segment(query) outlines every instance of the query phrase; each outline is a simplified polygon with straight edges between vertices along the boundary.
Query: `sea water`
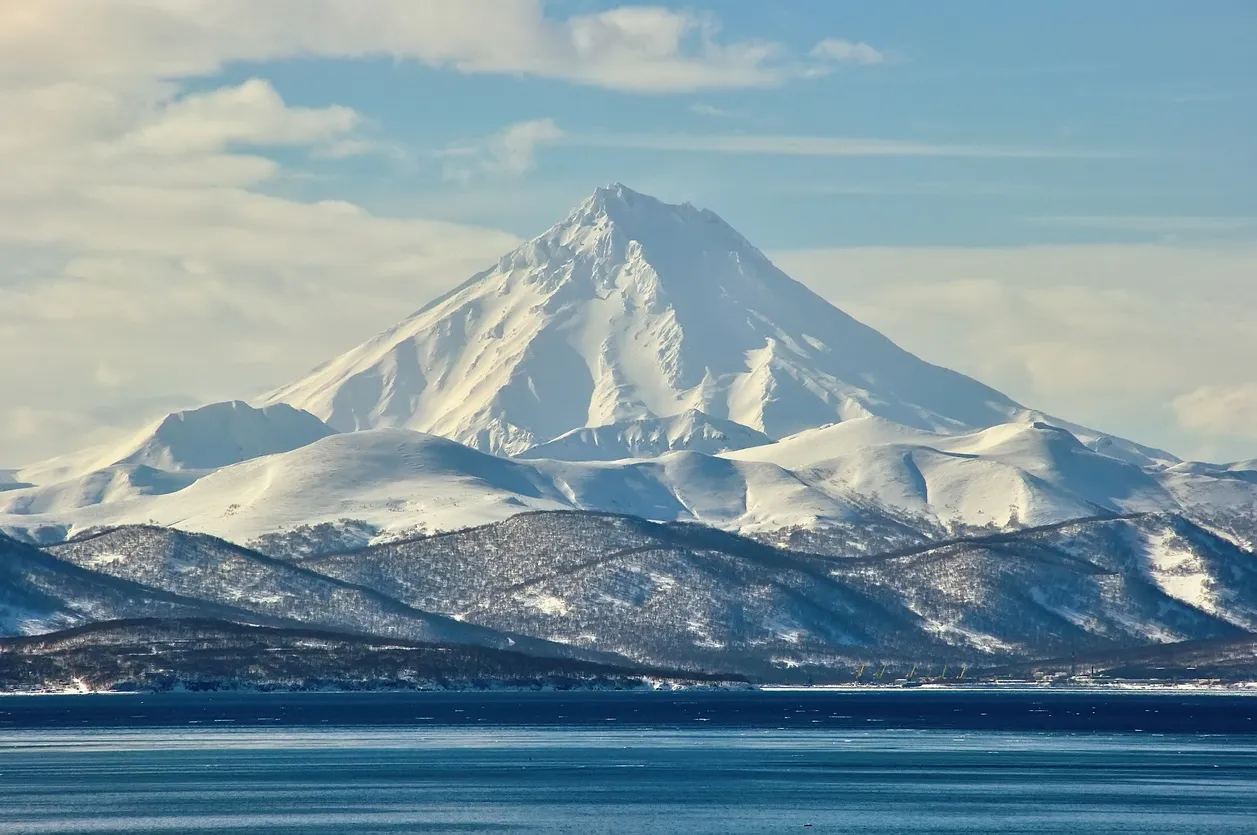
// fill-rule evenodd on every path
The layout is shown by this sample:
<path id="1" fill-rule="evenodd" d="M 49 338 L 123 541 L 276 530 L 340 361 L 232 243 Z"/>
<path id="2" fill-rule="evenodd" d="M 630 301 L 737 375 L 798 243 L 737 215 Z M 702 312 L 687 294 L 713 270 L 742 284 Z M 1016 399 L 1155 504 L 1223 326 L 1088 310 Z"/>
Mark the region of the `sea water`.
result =
<path id="1" fill-rule="evenodd" d="M 1257 833 L 1257 699 L 1241 697 L 1122 694 L 862 693 L 554 694 L 344 694 L 0 698 L 0 832 L 44 833 L 781 833 Z"/>

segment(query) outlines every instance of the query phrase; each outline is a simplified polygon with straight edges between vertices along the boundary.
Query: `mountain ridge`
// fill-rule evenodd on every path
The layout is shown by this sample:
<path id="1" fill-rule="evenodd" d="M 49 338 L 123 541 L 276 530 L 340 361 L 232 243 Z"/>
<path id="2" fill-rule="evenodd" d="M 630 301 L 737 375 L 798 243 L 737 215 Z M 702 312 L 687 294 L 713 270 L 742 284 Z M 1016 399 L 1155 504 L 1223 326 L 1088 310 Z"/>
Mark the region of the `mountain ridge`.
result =
<path id="1" fill-rule="evenodd" d="M 312 414 L 282 403 L 255 408 L 242 400 L 214 403 L 170 413 L 146 425 L 120 442 L 95 447 L 12 471 L 12 478 L 30 483 L 47 484 L 112 468 L 134 469 L 141 468 L 171 472 L 212 470 L 264 455 L 292 450 L 335 433 L 332 429 Z"/>
<path id="2" fill-rule="evenodd" d="M 1257 482 L 1236 471 L 1221 478 L 1180 467 L 1143 467 L 1093 451 L 1060 426 L 1015 423 L 961 435 L 936 435 L 866 418 L 808 431 L 783 441 L 710 455 L 681 449 L 653 457 L 605 461 L 493 456 L 444 438 L 403 429 L 381 429 L 335 434 L 290 451 L 263 456 L 205 473 L 148 472 L 145 488 L 102 492 L 97 481 L 124 478 L 117 470 L 94 473 L 78 481 L 0 491 L 0 528 L 36 541 L 57 540 L 95 527 L 152 522 L 215 534 L 239 542 L 317 528 L 362 541 L 457 529 L 501 520 L 526 510 L 585 510 L 619 512 L 665 521 L 689 521 L 749 533 L 806 528 L 847 530 L 857 551 L 879 546 L 882 537 L 899 542 L 908 527 L 927 537 L 967 528 L 1017 528 L 1088 516 L 1152 510 L 1182 512 L 1250 548 L 1257 539 Z"/>

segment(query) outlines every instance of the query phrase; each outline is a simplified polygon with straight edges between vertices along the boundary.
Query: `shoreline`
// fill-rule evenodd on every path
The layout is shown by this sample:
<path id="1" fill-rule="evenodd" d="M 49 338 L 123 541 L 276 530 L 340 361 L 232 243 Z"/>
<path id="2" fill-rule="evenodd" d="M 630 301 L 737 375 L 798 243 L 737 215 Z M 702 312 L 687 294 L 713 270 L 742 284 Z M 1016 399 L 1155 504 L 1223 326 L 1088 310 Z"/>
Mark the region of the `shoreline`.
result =
<path id="1" fill-rule="evenodd" d="M 0 690 L 0 697 L 146 696 L 191 697 L 221 695 L 279 696 L 322 695 L 365 695 L 544 694 L 592 694 L 603 693 L 657 695 L 692 693 L 775 693 L 804 694 L 811 693 L 844 694 L 939 693 L 1025 694 L 1029 693 L 1078 694 L 1233 695 L 1257 697 L 1257 681 L 1180 683 L 1137 682 L 1039 683 L 1010 681 L 989 683 L 900 685 L 848 684 L 829 684 L 811 685 L 731 683 L 727 684 L 669 684 L 660 686 L 645 682 L 641 687 L 575 686 L 562 688 L 502 685 L 498 687 L 368 688 L 327 687 L 303 688 L 231 687 L 194 689 L 185 687 L 159 690 L 74 689 Z"/>

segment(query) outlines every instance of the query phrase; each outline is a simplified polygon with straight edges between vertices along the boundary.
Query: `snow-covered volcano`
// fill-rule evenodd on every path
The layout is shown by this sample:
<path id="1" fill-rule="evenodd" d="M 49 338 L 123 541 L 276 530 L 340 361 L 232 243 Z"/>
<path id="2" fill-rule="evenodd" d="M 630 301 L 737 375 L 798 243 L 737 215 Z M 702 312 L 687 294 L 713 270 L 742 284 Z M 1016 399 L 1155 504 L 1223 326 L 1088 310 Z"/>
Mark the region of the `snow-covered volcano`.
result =
<path id="1" fill-rule="evenodd" d="M 775 438 L 850 418 L 876 416 L 927 431 L 960 432 L 1004 423 L 1023 411 L 1017 402 L 967 377 L 923 361 L 837 309 L 787 275 L 714 213 L 687 204 L 670 205 L 617 184 L 599 189 L 558 224 L 396 326 L 266 397 L 267 404 L 284 402 L 311 412 L 339 431 L 399 426 L 440 435 L 492 453 L 517 454 L 576 429 L 668 417 L 695 409 L 718 420 L 730 420 Z"/>

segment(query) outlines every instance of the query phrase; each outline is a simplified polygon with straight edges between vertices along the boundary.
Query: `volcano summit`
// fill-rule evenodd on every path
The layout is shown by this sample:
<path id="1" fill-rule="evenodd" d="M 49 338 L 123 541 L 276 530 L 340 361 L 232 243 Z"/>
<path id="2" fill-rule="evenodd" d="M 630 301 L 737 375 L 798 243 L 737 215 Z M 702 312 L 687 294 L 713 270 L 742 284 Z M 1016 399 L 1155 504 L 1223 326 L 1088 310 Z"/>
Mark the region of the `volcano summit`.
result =
<path id="1" fill-rule="evenodd" d="M 437 434 L 492 453 L 515 455 L 574 430 L 701 412 L 718 421 L 732 421 L 775 439 L 838 421 L 873 415 L 915 428 L 953 433 L 1007 422 L 1025 410 L 1009 398 L 965 376 L 924 362 L 845 314 L 785 274 L 716 214 L 687 204 L 670 205 L 617 184 L 597 190 L 561 222 L 389 330 L 267 396 L 266 403 L 285 402 L 315 414 L 339 431 L 398 426 Z"/>

